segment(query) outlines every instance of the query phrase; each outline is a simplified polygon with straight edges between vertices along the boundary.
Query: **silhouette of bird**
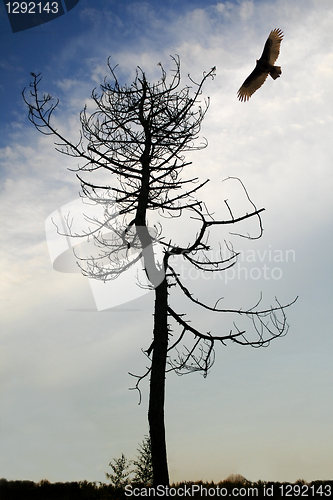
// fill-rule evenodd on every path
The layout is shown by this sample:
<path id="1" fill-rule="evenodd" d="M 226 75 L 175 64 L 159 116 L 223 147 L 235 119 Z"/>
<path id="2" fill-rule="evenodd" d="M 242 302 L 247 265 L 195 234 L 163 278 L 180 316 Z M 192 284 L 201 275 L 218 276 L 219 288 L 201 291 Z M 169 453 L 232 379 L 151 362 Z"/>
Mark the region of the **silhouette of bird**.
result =
<path id="1" fill-rule="evenodd" d="M 271 32 L 265 44 L 263 52 L 259 60 L 256 61 L 256 67 L 244 82 L 238 91 L 237 96 L 240 101 L 248 101 L 254 92 L 262 86 L 269 74 L 275 80 L 282 74 L 281 67 L 273 65 L 279 56 L 281 42 L 283 38 L 283 32 L 279 29 L 273 29 Z"/>

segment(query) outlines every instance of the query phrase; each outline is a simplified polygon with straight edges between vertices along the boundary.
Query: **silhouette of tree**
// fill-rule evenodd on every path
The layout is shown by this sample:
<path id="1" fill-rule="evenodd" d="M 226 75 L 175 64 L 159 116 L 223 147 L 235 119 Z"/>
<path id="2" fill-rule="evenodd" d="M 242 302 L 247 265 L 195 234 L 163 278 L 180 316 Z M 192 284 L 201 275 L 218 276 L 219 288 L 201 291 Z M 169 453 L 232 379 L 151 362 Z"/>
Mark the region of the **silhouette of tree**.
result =
<path id="1" fill-rule="evenodd" d="M 226 226 L 234 226 L 248 219 L 256 219 L 258 223 L 258 236 L 241 235 L 248 238 L 260 238 L 262 232 L 261 209 L 257 209 L 240 180 L 238 180 L 250 210 L 237 217 L 227 200 L 228 218 L 216 218 L 208 209 L 205 202 L 198 197 L 198 192 L 209 180 L 200 181 L 197 177 L 183 178 L 182 174 L 190 165 L 183 154 L 206 148 L 207 141 L 197 142 L 203 120 L 209 106 L 209 99 L 202 100 L 203 85 L 215 76 L 215 68 L 204 74 L 198 84 L 189 77 L 189 85 L 182 87 L 179 57 L 173 57 L 175 67 L 169 80 L 161 64 L 161 79 L 156 83 L 149 83 L 144 71 L 138 67 L 132 85 L 120 85 L 114 69 L 108 61 L 112 82 L 104 81 L 100 94 L 94 89 L 91 95 L 97 109 L 91 114 L 85 107 L 80 116 L 81 132 L 78 143 L 69 142 L 51 123 L 51 116 L 58 104 L 47 94 L 40 96 L 38 89 L 42 77 L 34 74 L 29 97 L 22 96 L 29 108 L 29 119 L 41 133 L 57 137 L 56 149 L 62 153 L 84 161 L 77 169 L 83 196 L 104 208 L 104 220 L 91 219 L 92 230 L 83 234 L 93 239 L 100 252 L 98 257 L 78 260 L 84 275 L 105 281 L 114 279 L 141 259 L 151 288 L 155 295 L 153 337 L 152 342 L 145 352 L 149 361 L 147 371 L 137 378 L 136 388 L 141 395 L 139 385 L 143 378 L 150 376 L 150 387 L 148 416 L 151 445 L 154 485 L 169 485 L 165 434 L 164 411 L 166 371 L 174 371 L 179 374 L 201 370 L 205 376 L 213 363 L 216 343 L 225 345 L 227 341 L 255 347 L 267 346 L 271 340 L 286 334 L 288 329 L 285 310 L 290 303 L 283 306 L 277 301 L 273 307 L 260 308 L 261 299 L 249 309 L 220 307 L 220 299 L 211 305 L 194 297 L 174 265 L 176 256 L 203 273 L 220 273 L 235 265 L 239 254 L 227 243 L 227 256 L 220 250 L 217 258 L 212 258 L 208 231 Z M 247 336 L 246 331 L 235 323 L 229 331 L 212 333 L 195 328 L 181 311 L 170 304 L 169 298 L 175 288 L 180 290 L 185 297 L 205 311 L 221 314 L 234 314 L 238 317 L 249 318 L 255 338 Z M 196 222 L 197 228 L 191 242 L 183 247 L 172 240 L 177 237 L 177 231 L 170 239 L 165 237 L 160 222 L 149 228 L 148 219 L 155 211 L 159 216 L 174 219 L 187 216 Z M 111 181 L 99 180 L 101 172 L 111 175 Z M 162 259 L 157 258 L 157 246 L 163 250 Z M 104 237 L 105 230 L 111 231 L 113 237 Z M 191 342 L 190 347 L 184 346 L 185 336 Z"/>
<path id="2" fill-rule="evenodd" d="M 111 473 L 106 473 L 106 477 L 110 480 L 112 486 L 116 489 L 121 489 L 125 487 L 125 485 L 129 483 L 129 477 L 131 473 L 129 470 L 130 464 L 123 453 L 120 458 L 112 460 L 109 464 L 113 472 Z"/>
<path id="3" fill-rule="evenodd" d="M 141 483 L 147 486 L 151 486 L 153 483 L 153 469 L 151 447 L 151 443 L 150 436 L 145 436 L 144 440 L 139 446 L 138 450 L 138 455 L 137 460 L 133 460 L 132 462 L 135 466 L 134 473 L 135 475 L 133 481 Z"/>

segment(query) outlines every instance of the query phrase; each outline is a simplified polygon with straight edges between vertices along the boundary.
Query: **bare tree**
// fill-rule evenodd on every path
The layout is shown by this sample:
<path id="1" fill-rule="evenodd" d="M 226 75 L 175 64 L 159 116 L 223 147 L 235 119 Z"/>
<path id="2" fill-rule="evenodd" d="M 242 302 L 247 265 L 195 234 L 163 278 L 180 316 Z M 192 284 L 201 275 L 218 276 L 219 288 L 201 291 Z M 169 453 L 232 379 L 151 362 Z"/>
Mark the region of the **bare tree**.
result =
<path id="1" fill-rule="evenodd" d="M 203 84 L 215 76 L 215 68 L 204 74 L 198 84 L 189 77 L 189 84 L 182 88 L 179 57 L 173 57 L 174 69 L 169 80 L 161 64 L 161 79 L 156 83 L 149 83 L 143 70 L 138 66 L 134 82 L 129 86 L 119 84 L 115 71 L 108 60 L 112 83 L 103 82 L 100 95 L 95 88 L 91 94 L 97 110 L 90 114 L 85 107 L 80 116 L 81 132 L 79 141 L 73 144 L 51 125 L 51 116 L 58 104 L 48 95 L 39 95 L 40 75 L 33 75 L 29 97 L 22 96 L 29 108 L 29 119 L 40 132 L 57 137 L 56 149 L 62 153 L 82 160 L 83 164 L 77 168 L 77 176 L 81 184 L 82 194 L 95 203 L 103 206 L 104 220 L 91 219 L 92 228 L 89 232 L 100 252 L 96 258 L 78 259 L 84 275 L 106 281 L 117 277 L 141 258 L 149 284 L 155 295 L 153 340 L 145 352 L 149 361 L 147 371 L 137 378 L 136 388 L 140 391 L 139 384 L 143 378 L 150 376 L 150 387 L 148 416 L 151 444 L 154 485 L 169 485 L 164 417 L 165 379 L 167 371 L 174 371 L 178 374 L 199 371 L 206 375 L 214 361 L 215 344 L 225 345 L 227 341 L 255 347 L 267 346 L 272 339 L 286 335 L 288 327 L 284 310 L 290 303 L 283 306 L 279 302 L 268 308 L 260 308 L 261 299 L 250 308 L 222 309 L 220 299 L 211 305 L 194 297 L 173 264 L 175 257 L 181 258 L 189 265 L 204 273 L 220 273 L 235 265 L 239 254 L 227 243 L 227 256 L 220 250 L 218 258 L 212 258 L 208 241 L 210 229 L 236 225 L 247 219 L 256 219 L 258 223 L 258 239 L 262 234 L 261 209 L 257 209 L 240 180 L 238 180 L 250 209 L 237 218 L 227 200 L 228 218 L 217 219 L 197 196 L 198 191 L 209 181 L 191 177 L 185 180 L 181 174 L 190 164 L 183 154 L 206 148 L 207 141 L 197 142 L 202 123 L 210 103 L 202 98 Z M 250 319 L 251 330 L 255 337 L 248 337 L 245 330 L 234 323 L 228 331 L 212 333 L 193 327 L 184 314 L 170 305 L 169 296 L 177 288 L 190 301 L 206 311 L 221 314 L 230 313 Z M 151 230 L 148 225 L 148 218 L 155 211 L 162 217 L 180 218 L 186 215 L 196 221 L 197 227 L 191 243 L 181 247 L 164 236 L 161 224 L 155 224 Z M 95 180 L 96 170 L 117 178 L 117 184 Z M 159 261 L 154 251 L 158 243 L 163 249 L 163 258 Z M 138 256 L 133 259 L 129 254 L 134 249 Z M 112 237 L 105 237 L 105 229 L 112 233 Z M 193 343 L 184 345 L 185 337 Z M 118 211 L 116 217 L 113 209 L 115 205 Z"/>

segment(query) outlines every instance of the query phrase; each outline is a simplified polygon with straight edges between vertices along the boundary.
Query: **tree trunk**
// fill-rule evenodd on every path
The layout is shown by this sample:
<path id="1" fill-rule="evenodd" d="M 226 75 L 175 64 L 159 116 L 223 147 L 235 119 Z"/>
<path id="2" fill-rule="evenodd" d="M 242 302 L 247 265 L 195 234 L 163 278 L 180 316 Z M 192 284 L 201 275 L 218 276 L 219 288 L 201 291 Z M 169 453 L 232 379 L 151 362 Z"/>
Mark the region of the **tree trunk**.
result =
<path id="1" fill-rule="evenodd" d="M 167 308 L 168 293 L 167 292 L 167 282 L 165 278 L 155 290 L 154 336 L 153 350 L 151 371 L 149 405 L 148 416 L 150 431 L 154 486 L 162 485 L 169 486 L 169 479 L 167 459 L 164 417 L 165 387 L 165 374 L 168 339 Z"/>

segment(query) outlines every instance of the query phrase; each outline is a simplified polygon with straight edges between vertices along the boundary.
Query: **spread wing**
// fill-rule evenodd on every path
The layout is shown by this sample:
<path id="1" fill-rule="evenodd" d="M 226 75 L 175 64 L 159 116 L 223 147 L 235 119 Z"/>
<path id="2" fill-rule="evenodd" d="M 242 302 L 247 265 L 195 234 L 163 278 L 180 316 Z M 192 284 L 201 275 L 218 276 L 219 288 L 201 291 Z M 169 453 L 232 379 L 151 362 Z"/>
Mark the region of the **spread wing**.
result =
<path id="1" fill-rule="evenodd" d="M 262 86 L 268 76 L 268 72 L 262 72 L 256 67 L 244 82 L 241 87 L 238 91 L 237 96 L 240 101 L 247 101 L 251 97 L 254 92 Z"/>
<path id="2" fill-rule="evenodd" d="M 279 29 L 275 29 L 271 31 L 271 32 L 265 44 L 264 49 L 262 55 L 260 59 L 266 61 L 273 66 L 279 55 L 281 42 L 283 38 L 283 32 Z"/>
<path id="3" fill-rule="evenodd" d="M 261 58 L 257 62 L 257 66 L 245 81 L 239 90 L 237 95 L 240 101 L 247 101 L 255 91 L 261 87 L 265 81 L 269 73 L 261 70 L 269 68 L 268 64 L 273 66 L 279 55 L 281 42 L 283 38 L 283 32 L 279 29 L 273 29 L 271 32 L 265 44 Z"/>

